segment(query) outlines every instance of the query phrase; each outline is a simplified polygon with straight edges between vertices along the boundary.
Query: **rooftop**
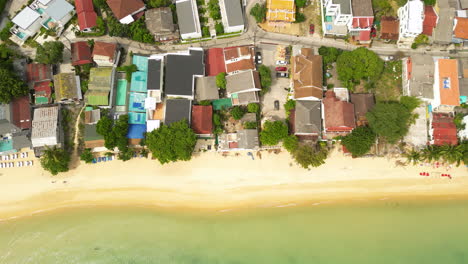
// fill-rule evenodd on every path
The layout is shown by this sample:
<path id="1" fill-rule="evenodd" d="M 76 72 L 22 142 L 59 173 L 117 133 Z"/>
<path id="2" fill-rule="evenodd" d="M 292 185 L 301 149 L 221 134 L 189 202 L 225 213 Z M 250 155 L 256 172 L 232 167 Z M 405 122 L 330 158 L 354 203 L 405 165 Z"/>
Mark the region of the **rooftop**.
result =
<path id="1" fill-rule="evenodd" d="M 98 56 L 108 57 L 111 62 L 112 60 L 113 62 L 117 47 L 117 44 L 113 43 L 109 43 L 98 41 L 97 40 L 94 44 L 92 55 L 93 57 Z"/>
<path id="2" fill-rule="evenodd" d="M 244 20 L 242 12 L 242 8 L 240 2 L 241 1 L 233 0 L 221 0 L 219 1 L 223 1 L 224 5 L 219 5 L 225 7 L 226 15 L 227 15 L 226 19 L 229 26 L 237 26 L 242 25 L 244 24 Z"/>
<path id="3" fill-rule="evenodd" d="M 95 27 L 97 25 L 96 20 L 97 22 L 97 15 L 95 11 L 94 12 L 94 8 L 92 0 L 75 0 L 75 5 L 78 18 L 78 24 L 81 30 L 82 30 Z"/>
<path id="4" fill-rule="evenodd" d="M 203 50 L 199 49 L 189 49 L 188 54 L 170 54 L 166 56 L 165 83 L 165 93 L 170 96 L 193 96 L 194 90 L 194 76 L 204 76 L 204 61 Z"/>
<path id="5" fill-rule="evenodd" d="M 88 64 L 92 63 L 92 61 L 91 50 L 86 41 L 80 41 L 71 44 L 72 61 L 72 65 L 74 66 Z"/>
<path id="6" fill-rule="evenodd" d="M 132 15 L 136 12 L 145 7 L 144 1 L 140 0 L 107 0 L 107 3 L 114 15 L 118 20 L 120 20 L 130 15 Z"/>
<path id="7" fill-rule="evenodd" d="M 381 19 L 381 28 L 380 32 L 381 36 L 382 39 L 393 40 L 398 40 L 399 34 L 399 22 L 397 18 L 383 16 Z"/>
<path id="8" fill-rule="evenodd" d="M 333 91 L 327 91 L 326 96 L 323 100 L 325 116 L 325 126 L 328 131 L 350 131 L 356 126 L 355 121 L 354 107 L 352 103 L 347 102 L 337 99 Z"/>
<path id="9" fill-rule="evenodd" d="M 12 20 L 13 23 L 17 25 L 21 28 L 25 30 L 27 30 L 36 20 L 40 18 L 40 14 L 35 11 L 29 7 L 26 7 L 18 13 Z"/>
<path id="10" fill-rule="evenodd" d="M 208 76 L 206 77 L 200 77 L 196 78 L 196 97 L 197 101 L 210 100 L 214 100 L 219 99 L 219 93 L 218 88 L 216 84 L 216 77 L 214 76 Z"/>
<path id="11" fill-rule="evenodd" d="M 147 84 L 147 90 L 161 90 L 162 86 L 163 63 L 161 60 L 151 59 L 148 62 Z"/>
<path id="12" fill-rule="evenodd" d="M 199 24 L 198 17 L 198 9 L 195 0 L 188 0 L 184 1 L 176 1 L 176 8 L 178 20 L 179 28 L 181 34 L 185 34 L 197 32 L 197 24 Z"/>
<path id="13" fill-rule="evenodd" d="M 438 59 L 439 81 L 439 85 L 440 101 L 442 105 L 460 106 L 459 96 L 460 97 L 459 85 L 458 72 L 458 61 L 455 59 Z"/>
<path id="14" fill-rule="evenodd" d="M 251 89 L 260 90 L 260 88 L 261 90 L 259 73 L 256 71 L 251 70 L 247 71 L 244 71 L 236 74 L 228 75 L 226 77 L 226 90 L 229 94 L 246 91 L 247 90 L 253 90 Z"/>
<path id="15" fill-rule="evenodd" d="M 331 0 L 333 4 L 341 5 L 340 6 L 340 10 L 341 14 L 351 14 L 351 0 Z"/>
<path id="16" fill-rule="evenodd" d="M 427 6 L 429 5 L 425 6 L 424 12 L 423 31 L 422 33 L 429 36 L 432 36 L 434 28 L 436 27 L 438 19 L 437 13 L 435 11 L 433 6 Z"/>
<path id="17" fill-rule="evenodd" d="M 408 33 L 409 32 L 419 33 L 422 32 L 423 21 L 424 11 L 424 5 L 422 1 L 418 0 L 412 0 L 407 2 L 408 8 L 408 21 L 406 24 Z"/>
<path id="18" fill-rule="evenodd" d="M 192 108 L 191 122 L 191 126 L 193 130 L 196 134 L 211 134 L 213 129 L 213 124 L 212 119 L 213 109 L 211 105 L 207 106 L 195 105 Z"/>
<path id="19" fill-rule="evenodd" d="M 303 48 L 298 56 L 293 56 L 291 72 L 292 72 L 292 76 L 294 92 L 294 97 L 297 99 L 301 98 L 314 97 L 320 100 L 323 96 L 323 74 L 322 57 L 319 55 L 313 55 L 313 49 Z"/>
<path id="20" fill-rule="evenodd" d="M 296 103 L 294 122 L 294 134 L 321 134 L 322 129 L 322 125 L 321 102 L 319 101 L 311 101 L 298 100 Z"/>
<path id="21" fill-rule="evenodd" d="M 56 0 L 46 7 L 45 12 L 46 13 L 55 20 L 59 21 L 66 16 L 70 14 L 74 9 L 74 7 L 69 3 L 65 0 Z"/>
<path id="22" fill-rule="evenodd" d="M 30 63 L 32 64 L 27 64 L 26 69 L 26 76 L 28 81 L 35 82 L 45 80 L 52 80 L 52 66 L 50 65 L 34 63 Z"/>
<path id="23" fill-rule="evenodd" d="M 77 75 L 76 77 L 74 73 L 60 73 L 56 75 L 54 75 L 54 84 L 56 99 L 58 101 L 66 100 L 71 99 L 78 99 L 79 97 L 77 89 L 78 88 L 77 81 Z"/>
<path id="24" fill-rule="evenodd" d="M 446 114 L 438 113 L 433 113 L 432 127 L 433 129 L 433 145 L 457 145 L 458 143 L 457 134 L 457 130 L 452 117 Z"/>
<path id="25" fill-rule="evenodd" d="M 464 18 L 458 17 L 456 19 L 456 25 L 454 31 L 455 38 L 456 37 L 462 39 L 468 39 L 468 18 Z"/>
<path id="26" fill-rule="evenodd" d="M 162 7 L 160 8 L 156 8 L 150 9 L 145 12 L 145 17 L 146 25 L 148 29 L 151 33 L 166 33 L 175 31 L 175 26 L 173 23 L 173 17 L 171 9 L 168 7 Z"/>
<path id="27" fill-rule="evenodd" d="M 435 43 L 444 44 L 448 44 L 452 42 L 453 30 L 455 14 L 455 9 L 453 8 L 441 8 L 439 11 L 439 19 L 437 24 L 434 30 L 433 38 Z"/>
<path id="28" fill-rule="evenodd" d="M 245 130 L 240 130 L 237 132 L 238 138 L 238 148 L 243 149 L 255 149 L 259 147 L 259 138 L 257 129 L 243 129 Z"/>
<path id="29" fill-rule="evenodd" d="M 223 48 L 211 48 L 207 50 L 206 55 L 206 75 L 209 76 L 215 76 L 219 74 L 219 73 L 226 72 L 226 67 L 224 61 L 223 52 Z"/>
<path id="30" fill-rule="evenodd" d="M 192 102 L 191 100 L 181 99 L 167 99 L 166 102 L 166 106 L 165 119 L 164 123 L 167 125 L 171 125 L 169 124 L 185 119 L 190 125 L 191 119 L 191 112 Z"/>
<path id="31" fill-rule="evenodd" d="M 88 90 L 99 90 L 110 91 L 112 87 L 111 86 L 112 73 L 113 69 L 112 67 L 101 67 L 97 68 L 91 68 L 90 73 L 88 86 Z"/>
<path id="32" fill-rule="evenodd" d="M 267 8 L 266 19 L 270 21 L 277 21 L 294 22 L 295 20 L 295 15 L 296 9 L 294 0 L 267 0 L 266 6 Z"/>
<path id="33" fill-rule="evenodd" d="M 434 99 L 433 84 L 434 86 L 434 62 L 433 58 L 429 55 L 420 55 L 414 56 L 408 59 L 407 66 L 409 72 L 410 88 L 409 95 L 419 97 L 430 99 Z"/>
<path id="34" fill-rule="evenodd" d="M 350 100 L 351 102 L 354 106 L 355 114 L 355 118 L 358 126 L 366 125 L 367 123 L 366 113 L 372 110 L 375 105 L 375 101 L 374 94 L 370 93 L 352 93 L 351 96 Z"/>
<path id="35" fill-rule="evenodd" d="M 32 121 L 30 105 L 29 96 L 27 95 L 25 96 L 19 97 L 13 100 L 11 103 L 12 121 L 14 125 L 21 129 L 30 129 L 32 126 Z"/>
<path id="36" fill-rule="evenodd" d="M 48 142 L 52 143 L 57 144 L 56 139 L 57 138 L 58 118 L 59 111 L 58 106 L 52 106 L 50 107 L 43 107 L 34 109 L 34 118 L 32 124 L 32 132 L 31 137 L 33 141 L 33 147 L 44 146 Z M 55 138 L 55 140 L 49 141 L 35 141 L 35 139 L 41 139 L 44 138 Z"/>
<path id="37" fill-rule="evenodd" d="M 352 0 L 352 6 L 353 16 L 362 17 L 368 16 L 372 17 L 375 15 L 373 14 L 372 1 L 370 0 Z"/>

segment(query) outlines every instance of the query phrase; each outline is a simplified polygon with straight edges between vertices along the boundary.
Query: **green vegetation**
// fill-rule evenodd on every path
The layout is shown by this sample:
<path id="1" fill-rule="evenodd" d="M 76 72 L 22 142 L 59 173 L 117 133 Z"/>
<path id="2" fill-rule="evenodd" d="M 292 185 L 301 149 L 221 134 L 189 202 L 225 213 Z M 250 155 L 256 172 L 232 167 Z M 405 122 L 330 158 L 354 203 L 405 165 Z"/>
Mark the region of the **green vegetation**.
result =
<path id="1" fill-rule="evenodd" d="M 56 175 L 61 172 L 67 172 L 69 169 L 69 163 L 71 159 L 70 153 L 62 149 L 55 147 L 51 148 L 46 148 L 40 160 L 41 165 L 43 169 L 50 172 L 52 175 Z"/>
<path id="2" fill-rule="evenodd" d="M 256 129 L 257 127 L 257 122 L 253 122 L 253 121 L 251 122 L 247 122 L 243 123 L 244 130 L 245 129 Z"/>
<path id="3" fill-rule="evenodd" d="M 63 57 L 64 45 L 62 42 L 58 41 L 49 41 L 44 43 L 44 45 L 39 45 L 36 50 L 36 60 L 38 63 L 49 64 L 55 64 L 59 63 L 63 61 Z"/>
<path id="4" fill-rule="evenodd" d="M 293 156 L 298 164 L 302 167 L 306 169 L 310 167 L 317 167 L 325 163 L 325 159 L 327 158 L 328 152 L 325 148 L 319 145 L 315 146 L 301 145 L 300 144 L 294 152 Z"/>
<path id="5" fill-rule="evenodd" d="M 224 27 L 222 23 L 216 23 L 215 26 L 216 34 L 223 34 L 224 32 Z"/>
<path id="6" fill-rule="evenodd" d="M 204 37 L 208 37 L 210 36 L 210 32 L 208 27 L 207 26 L 203 26 L 202 29 L 202 36 Z"/>
<path id="7" fill-rule="evenodd" d="M 11 34 L 10 30 L 14 25 L 14 23 L 10 21 L 5 25 L 5 26 L 0 32 L 0 40 L 5 41 L 6 41 L 10 38 Z M 1 5 L 1 1 L 0 3 Z"/>
<path id="8" fill-rule="evenodd" d="M 149 31 L 146 27 L 144 17 L 139 18 L 138 20 L 128 25 L 120 23 L 119 21 L 112 16 L 108 16 L 107 21 L 108 28 L 108 32 L 109 36 L 126 37 L 138 42 L 147 43 L 155 43 L 153 35 Z"/>
<path id="9" fill-rule="evenodd" d="M 270 68 L 264 65 L 260 65 L 258 69 L 259 74 L 262 88 L 261 93 L 262 95 L 266 94 L 269 90 L 271 86 L 272 82 L 271 72 Z"/>
<path id="10" fill-rule="evenodd" d="M 301 23 L 307 20 L 306 19 L 306 18 L 304 14 L 302 13 L 296 12 L 296 15 L 294 23 Z"/>
<path id="11" fill-rule="evenodd" d="M 289 117 L 292 110 L 294 110 L 296 105 L 296 101 L 291 99 L 288 99 L 284 105 L 285 113 L 286 111 L 286 116 Z"/>
<path id="12" fill-rule="evenodd" d="M 131 79 L 132 73 L 137 71 L 138 69 L 136 65 L 135 64 L 131 64 L 131 65 L 122 66 L 117 68 L 118 71 L 122 71 L 126 73 L 126 78 L 127 82 L 131 82 Z"/>
<path id="13" fill-rule="evenodd" d="M 252 7 L 250 11 L 250 15 L 254 17 L 257 23 L 262 23 L 265 19 L 267 10 L 265 4 L 261 4 L 257 3 L 254 7 Z"/>
<path id="14" fill-rule="evenodd" d="M 463 113 L 457 113 L 454 118 L 454 122 L 458 131 L 465 129 L 465 127 L 466 125 L 462 122 L 464 117 L 467 115 Z"/>
<path id="15" fill-rule="evenodd" d="M 360 47 L 352 51 L 345 51 L 338 57 L 337 62 L 337 71 L 339 80 L 342 81 L 345 86 L 353 92 L 355 85 L 360 83 L 362 80 L 371 81 L 376 81 L 381 75 L 384 68 L 384 64 L 383 60 L 378 57 L 378 55 L 364 47 Z"/>
<path id="16" fill-rule="evenodd" d="M 375 142 L 376 136 L 374 132 L 369 127 L 365 126 L 361 126 L 354 129 L 350 134 L 346 136 L 342 139 L 342 143 L 346 148 L 346 149 L 352 153 L 353 157 L 357 157 L 362 156 L 368 153 Z"/>
<path id="17" fill-rule="evenodd" d="M 216 84 L 219 88 L 224 89 L 226 89 L 226 83 L 227 85 L 226 77 L 226 73 L 223 72 L 219 73 L 216 77 Z"/>
<path id="18" fill-rule="evenodd" d="M 198 104 L 203 106 L 207 106 L 211 105 L 211 101 L 209 100 L 205 100 L 198 102 Z"/>
<path id="19" fill-rule="evenodd" d="M 117 146 L 120 152 L 124 152 L 128 151 L 128 141 L 127 137 L 128 129 L 128 115 L 121 115 L 114 125 L 113 122 L 106 114 L 98 121 L 96 128 L 97 133 L 104 136 L 105 143 L 105 147 L 110 150 L 112 150 Z"/>
<path id="20" fill-rule="evenodd" d="M 309 0 L 295 0 L 295 3 L 298 8 L 302 8 L 306 6 L 308 1 Z"/>
<path id="21" fill-rule="evenodd" d="M 387 0 L 372 0 L 372 4 L 374 11 L 376 19 L 379 21 L 382 16 L 389 16 L 394 15 L 393 8 L 391 4 L 391 1 Z"/>
<path id="22" fill-rule="evenodd" d="M 244 107 L 238 106 L 234 106 L 230 111 L 231 116 L 236 120 L 240 120 L 245 114 L 246 113 L 246 109 Z"/>
<path id="23" fill-rule="evenodd" d="M 173 123 L 169 126 L 163 124 L 161 127 L 147 134 L 146 139 L 146 144 L 153 155 L 153 157 L 157 158 L 161 164 L 182 160 L 185 161 L 190 160 L 196 143 L 196 135 L 188 125 L 187 120 L 183 120 Z"/>
<path id="24" fill-rule="evenodd" d="M 389 143 L 394 144 L 403 137 L 407 134 L 409 125 L 412 118 L 411 110 L 407 108 L 402 104 L 398 102 L 378 102 L 372 110 L 366 114 L 367 120 L 368 118 L 370 128 L 372 129 L 374 133 L 388 141 Z"/>
<path id="25" fill-rule="evenodd" d="M 104 9 L 105 10 L 109 8 L 106 2 L 106 0 L 93 0 L 93 2 L 94 6 L 95 6 L 100 9 Z"/>
<path id="26" fill-rule="evenodd" d="M 401 94 L 402 84 L 402 60 L 396 60 L 394 61 L 389 61 L 385 62 L 385 66 L 382 74 L 378 80 L 372 82 L 368 82 L 365 87 L 368 92 L 374 92 L 377 101 L 397 101 Z"/>
<path id="27" fill-rule="evenodd" d="M 221 14 L 218 0 L 209 0 L 208 5 L 208 9 L 210 17 L 214 20 L 218 20 L 221 19 Z"/>
<path id="28" fill-rule="evenodd" d="M 325 69 L 333 63 L 337 61 L 338 57 L 343 53 L 343 50 L 332 47 L 321 46 L 319 49 L 319 55 L 321 55 L 323 60 L 324 69 Z"/>
<path id="29" fill-rule="evenodd" d="M 415 97 L 411 96 L 402 96 L 400 99 L 400 103 L 411 112 L 417 108 L 421 103 L 421 100 Z"/>
<path id="30" fill-rule="evenodd" d="M 427 5 L 434 6 L 436 4 L 436 0 L 423 0 L 424 4 Z"/>
<path id="31" fill-rule="evenodd" d="M 289 135 L 283 139 L 283 146 L 288 152 L 293 153 L 296 151 L 299 146 L 299 142 L 297 136 L 293 135 Z"/>
<path id="32" fill-rule="evenodd" d="M 28 92 L 28 88 L 26 84 L 20 79 L 12 69 L 6 68 L 0 66 L 0 103 L 4 104 L 8 104 L 10 102 L 14 99 L 18 97 L 26 95 Z"/>
<path id="33" fill-rule="evenodd" d="M 223 125 L 222 123 L 224 119 L 224 115 L 220 112 L 218 111 L 214 113 L 213 114 L 214 135 L 215 134 L 217 135 L 222 133 L 223 131 Z"/>
<path id="34" fill-rule="evenodd" d="M 91 149 L 87 148 L 89 149 L 85 149 L 80 156 L 80 160 L 84 161 L 86 163 L 92 163 L 92 162 L 94 158 L 94 156 L 92 152 L 91 153 Z"/>
<path id="35" fill-rule="evenodd" d="M 260 133 L 260 140 L 263 145 L 268 145 L 272 146 L 276 145 L 282 140 L 288 136 L 288 126 L 282 121 L 266 121 L 263 126 L 263 128 L 261 132 Z"/>
<path id="36" fill-rule="evenodd" d="M 250 113 L 259 113 L 260 111 L 260 105 L 256 103 L 249 103 L 247 106 L 247 111 Z"/>
<path id="37" fill-rule="evenodd" d="M 415 49 L 422 45 L 426 45 L 429 44 L 429 40 L 428 36 L 424 34 L 419 34 L 415 39 L 412 45 L 411 46 L 412 49 Z"/>
<path id="38" fill-rule="evenodd" d="M 167 7 L 172 3 L 171 0 L 148 0 L 147 3 L 148 7 L 151 8 Z"/>
<path id="39" fill-rule="evenodd" d="M 456 146 L 450 145 L 446 145 L 440 146 L 432 145 L 428 146 L 420 151 L 412 150 L 404 154 L 406 158 L 408 163 L 416 164 L 422 161 L 428 162 L 437 161 L 441 161 L 458 166 L 463 162 L 464 164 L 468 164 L 468 141 L 465 141 L 460 144 Z"/>

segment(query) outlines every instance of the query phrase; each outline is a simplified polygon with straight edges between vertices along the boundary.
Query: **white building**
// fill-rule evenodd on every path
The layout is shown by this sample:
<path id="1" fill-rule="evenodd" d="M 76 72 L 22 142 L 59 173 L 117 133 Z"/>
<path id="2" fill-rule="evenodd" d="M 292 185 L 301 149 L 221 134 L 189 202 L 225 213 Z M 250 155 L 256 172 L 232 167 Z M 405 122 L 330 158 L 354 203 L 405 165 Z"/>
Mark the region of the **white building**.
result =
<path id="1" fill-rule="evenodd" d="M 398 15 L 400 22 L 399 31 L 398 48 L 409 48 L 417 36 L 422 33 L 423 29 L 424 13 L 424 3 L 420 0 L 409 0 L 406 4 L 398 9 Z"/>
<path id="2" fill-rule="evenodd" d="M 32 130 L 31 139 L 33 148 L 47 146 L 52 147 L 60 144 L 59 137 L 59 129 L 58 125 L 59 119 L 59 106 L 53 106 L 51 107 L 44 107 L 35 109 L 32 123 Z"/>
<path id="3" fill-rule="evenodd" d="M 37 0 L 30 5 L 26 7 L 15 16 L 12 21 L 15 25 L 10 30 L 12 34 L 11 40 L 21 45 L 30 37 L 34 36 L 43 26 L 46 30 L 53 29 L 60 35 L 65 26 L 71 19 L 75 13 L 74 7 L 65 0 Z"/>
<path id="4" fill-rule="evenodd" d="M 176 7 L 179 27 L 180 33 L 183 40 L 198 38 L 201 38 L 202 36 L 201 28 L 196 0 L 176 0 Z"/>
<path id="5" fill-rule="evenodd" d="M 224 27 L 224 32 L 228 33 L 239 32 L 244 30 L 244 21 L 242 9 L 241 5 L 239 0 L 219 0 L 219 4 L 222 18 L 222 23 Z"/>
<path id="6" fill-rule="evenodd" d="M 321 2 L 324 12 L 322 15 L 324 35 L 336 35 L 343 36 L 348 33 L 348 25 L 350 25 L 353 17 L 352 13 L 352 9 L 351 0 L 321 0 Z"/>

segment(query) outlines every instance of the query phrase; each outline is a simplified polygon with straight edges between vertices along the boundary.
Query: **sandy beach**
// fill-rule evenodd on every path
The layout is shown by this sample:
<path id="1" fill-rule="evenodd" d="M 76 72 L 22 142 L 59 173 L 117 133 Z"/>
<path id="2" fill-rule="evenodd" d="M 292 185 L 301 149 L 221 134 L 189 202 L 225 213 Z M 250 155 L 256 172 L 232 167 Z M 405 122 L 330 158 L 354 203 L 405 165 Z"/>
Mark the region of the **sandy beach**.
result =
<path id="1" fill-rule="evenodd" d="M 450 169 L 425 166 L 413 166 L 399 167 L 395 165 L 395 159 L 379 158 L 361 158 L 353 159 L 338 152 L 334 152 L 323 166 L 308 170 L 298 167 L 285 151 L 279 154 L 268 153 L 264 151 L 260 160 L 257 156 L 254 161 L 244 153 L 224 157 L 217 153 L 204 153 L 194 157 L 191 161 L 168 164 L 162 166 L 155 160 L 138 158 L 125 162 L 115 160 L 96 164 L 80 164 L 78 168 L 54 177 L 42 170 L 37 159 L 35 167 L 2 169 L 0 179 L 0 218 L 4 219 L 19 216 L 25 216 L 36 212 L 71 206 L 104 205 L 138 205 L 162 207 L 177 207 L 216 210 L 230 210 L 240 207 L 253 207 L 288 206 L 308 203 L 317 204 L 325 202 L 361 199 L 386 199 L 405 196 L 417 198 L 427 198 L 439 196 L 462 197 L 468 196 L 468 169 L 463 166 Z M 419 176 L 420 171 L 432 173 L 429 177 Z M 440 173 L 449 173 L 453 178 L 439 177 Z"/>

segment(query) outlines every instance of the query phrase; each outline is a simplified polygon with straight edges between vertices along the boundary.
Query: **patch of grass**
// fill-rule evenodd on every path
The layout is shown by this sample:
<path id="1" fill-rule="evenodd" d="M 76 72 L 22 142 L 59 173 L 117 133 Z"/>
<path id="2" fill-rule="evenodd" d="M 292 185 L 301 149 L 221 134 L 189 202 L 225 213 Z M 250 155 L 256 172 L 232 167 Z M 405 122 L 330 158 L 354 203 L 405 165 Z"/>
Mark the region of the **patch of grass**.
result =
<path id="1" fill-rule="evenodd" d="M 385 63 L 384 69 L 381 77 L 374 83 L 370 84 L 370 86 L 366 87 L 368 91 L 374 92 L 376 97 L 376 101 L 398 101 L 398 99 L 401 95 L 402 91 L 402 79 L 401 75 L 402 71 L 402 63 L 400 59 L 396 61 L 389 61 Z"/>

